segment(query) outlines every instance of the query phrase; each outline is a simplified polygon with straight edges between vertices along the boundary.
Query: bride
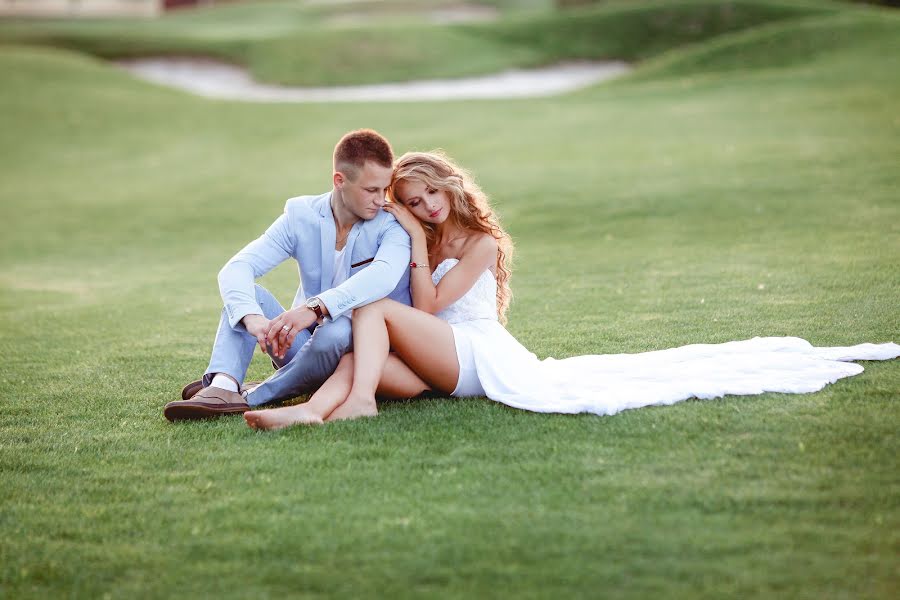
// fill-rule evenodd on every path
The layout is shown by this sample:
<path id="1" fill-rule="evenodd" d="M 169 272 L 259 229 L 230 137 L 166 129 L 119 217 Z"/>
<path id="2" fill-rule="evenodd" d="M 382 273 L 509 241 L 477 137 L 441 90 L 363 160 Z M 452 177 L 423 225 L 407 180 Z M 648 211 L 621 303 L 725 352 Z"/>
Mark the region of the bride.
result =
<path id="1" fill-rule="evenodd" d="M 516 341 L 503 326 L 511 295 L 509 285 L 512 241 L 497 220 L 484 193 L 466 172 L 440 152 L 411 152 L 397 160 L 389 192 L 391 201 L 385 207 L 410 234 L 412 244 L 410 284 L 413 308 L 386 298 L 353 311 L 353 352 L 344 356 L 335 372 L 307 402 L 293 406 L 243 413 L 248 426 L 258 429 L 274 429 L 377 414 L 375 397 L 410 398 L 431 390 L 454 397 L 483 396 L 510 406 L 537 412 L 613 414 L 626 409 L 673 403 L 693 397 L 705 399 L 731 394 L 753 395 L 768 392 L 808 393 L 822 389 L 826 384 L 864 371 L 850 360 L 883 360 L 900 356 L 898 344 L 862 344 L 852 347 L 818 348 L 799 338 L 759 338 L 722 344 L 699 344 L 639 354 L 593 355 L 542 361 Z"/>

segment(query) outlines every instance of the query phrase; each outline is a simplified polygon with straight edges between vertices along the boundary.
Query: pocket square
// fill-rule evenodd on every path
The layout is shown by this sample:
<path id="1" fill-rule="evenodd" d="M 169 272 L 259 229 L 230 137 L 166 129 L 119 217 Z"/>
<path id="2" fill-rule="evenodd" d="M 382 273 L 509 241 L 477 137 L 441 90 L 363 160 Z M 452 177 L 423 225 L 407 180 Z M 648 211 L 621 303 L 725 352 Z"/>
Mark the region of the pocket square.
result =
<path id="1" fill-rule="evenodd" d="M 351 264 L 351 268 L 355 268 L 374 261 L 374 257 L 368 259 L 355 263 L 356 264 Z"/>

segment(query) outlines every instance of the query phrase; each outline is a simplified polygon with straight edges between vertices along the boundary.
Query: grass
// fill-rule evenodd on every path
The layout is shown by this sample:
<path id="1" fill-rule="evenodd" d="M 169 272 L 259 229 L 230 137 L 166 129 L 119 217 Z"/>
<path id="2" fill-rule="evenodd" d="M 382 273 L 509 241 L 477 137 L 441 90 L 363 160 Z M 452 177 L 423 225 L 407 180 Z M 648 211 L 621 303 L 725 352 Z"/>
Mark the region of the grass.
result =
<path id="1" fill-rule="evenodd" d="M 845 7 L 828 2 L 756 0 L 731 0 L 724 3 L 713 0 L 654 0 L 650 2 L 624 2 L 564 11 L 538 10 L 500 12 L 502 18 L 494 22 L 440 26 L 411 17 L 398 20 L 392 6 L 405 3 L 385 2 L 374 5 L 390 18 L 371 17 L 364 26 L 329 24 L 328 17 L 348 9 L 345 5 L 310 7 L 289 2 L 235 5 L 178 14 L 155 21 L 134 20 L 69 22 L 11 21 L 0 23 L 0 43 L 36 43 L 77 50 L 108 59 L 157 54 L 203 54 L 244 65 L 260 80 L 285 84 L 325 85 L 476 75 L 514 67 L 535 67 L 565 60 L 617 58 L 637 62 L 689 43 L 700 42 L 728 32 L 737 31 L 780 20 L 850 11 Z M 432 1 L 423 6 L 446 4 Z"/>
<path id="2" fill-rule="evenodd" d="M 822 346 L 896 340 L 900 331 L 900 218 L 896 98 L 900 90 L 899 20 L 885 11 L 850 9 L 759 25 L 654 56 L 630 78 L 562 98 L 506 102 L 372 105 L 251 105 L 206 101 L 141 83 L 91 57 L 67 50 L 9 45 L 0 50 L 0 201 L 9 222 L 0 244 L 0 343 L 5 361 L 0 369 L 0 595 L 6 597 L 399 596 L 891 598 L 897 590 L 899 363 L 866 363 L 866 372 L 808 396 L 769 394 L 630 411 L 610 418 L 527 414 L 480 400 L 432 400 L 387 404 L 378 419 L 263 435 L 232 419 L 172 426 L 161 417 L 161 407 L 205 367 L 220 304 L 214 274 L 231 254 L 268 225 L 290 195 L 328 190 L 329 149 L 345 129 L 371 125 L 389 135 L 397 150 L 442 146 L 478 175 L 519 245 L 509 329 L 540 356 L 634 351 L 768 335 L 798 335 Z M 292 296 L 297 271 L 285 264 L 263 280 L 285 302 Z M 267 373 L 259 356 L 250 375 Z"/>

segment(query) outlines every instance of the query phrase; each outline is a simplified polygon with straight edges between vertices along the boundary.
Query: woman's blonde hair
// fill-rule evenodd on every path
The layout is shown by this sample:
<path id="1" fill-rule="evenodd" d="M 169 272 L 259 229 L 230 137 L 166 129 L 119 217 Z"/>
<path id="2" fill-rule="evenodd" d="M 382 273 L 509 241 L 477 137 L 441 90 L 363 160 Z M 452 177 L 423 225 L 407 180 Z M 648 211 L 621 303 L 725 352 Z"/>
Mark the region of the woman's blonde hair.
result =
<path id="1" fill-rule="evenodd" d="M 441 150 L 429 152 L 407 152 L 396 161 L 389 191 L 390 200 L 396 201 L 396 184 L 403 180 L 417 180 L 432 188 L 447 192 L 451 206 L 450 218 L 454 219 L 460 227 L 472 231 L 487 233 L 495 239 L 498 245 L 498 254 L 496 268 L 497 294 L 497 310 L 500 321 L 506 324 L 506 315 L 512 295 L 509 283 L 511 275 L 511 264 L 514 247 L 511 238 L 502 227 L 485 194 L 475 182 L 469 173 L 457 165 Z M 423 222 L 429 249 L 436 240 L 434 225 Z"/>

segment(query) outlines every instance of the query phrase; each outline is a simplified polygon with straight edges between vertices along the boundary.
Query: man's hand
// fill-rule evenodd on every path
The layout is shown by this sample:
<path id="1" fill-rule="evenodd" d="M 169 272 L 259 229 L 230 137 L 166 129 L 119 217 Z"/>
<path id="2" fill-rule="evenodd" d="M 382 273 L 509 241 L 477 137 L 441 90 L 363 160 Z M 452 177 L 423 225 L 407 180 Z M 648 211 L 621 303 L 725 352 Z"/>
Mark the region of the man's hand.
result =
<path id="1" fill-rule="evenodd" d="M 248 314 L 243 317 L 242 321 L 248 333 L 256 338 L 262 352 L 266 354 L 266 334 L 269 329 L 270 321 L 262 315 L 256 314 Z"/>
<path id="2" fill-rule="evenodd" d="M 292 344 L 297 334 L 312 325 L 316 320 L 316 314 L 310 309 L 303 306 L 284 312 L 269 323 L 266 339 L 271 346 L 272 355 L 283 359 L 285 354 Z"/>

